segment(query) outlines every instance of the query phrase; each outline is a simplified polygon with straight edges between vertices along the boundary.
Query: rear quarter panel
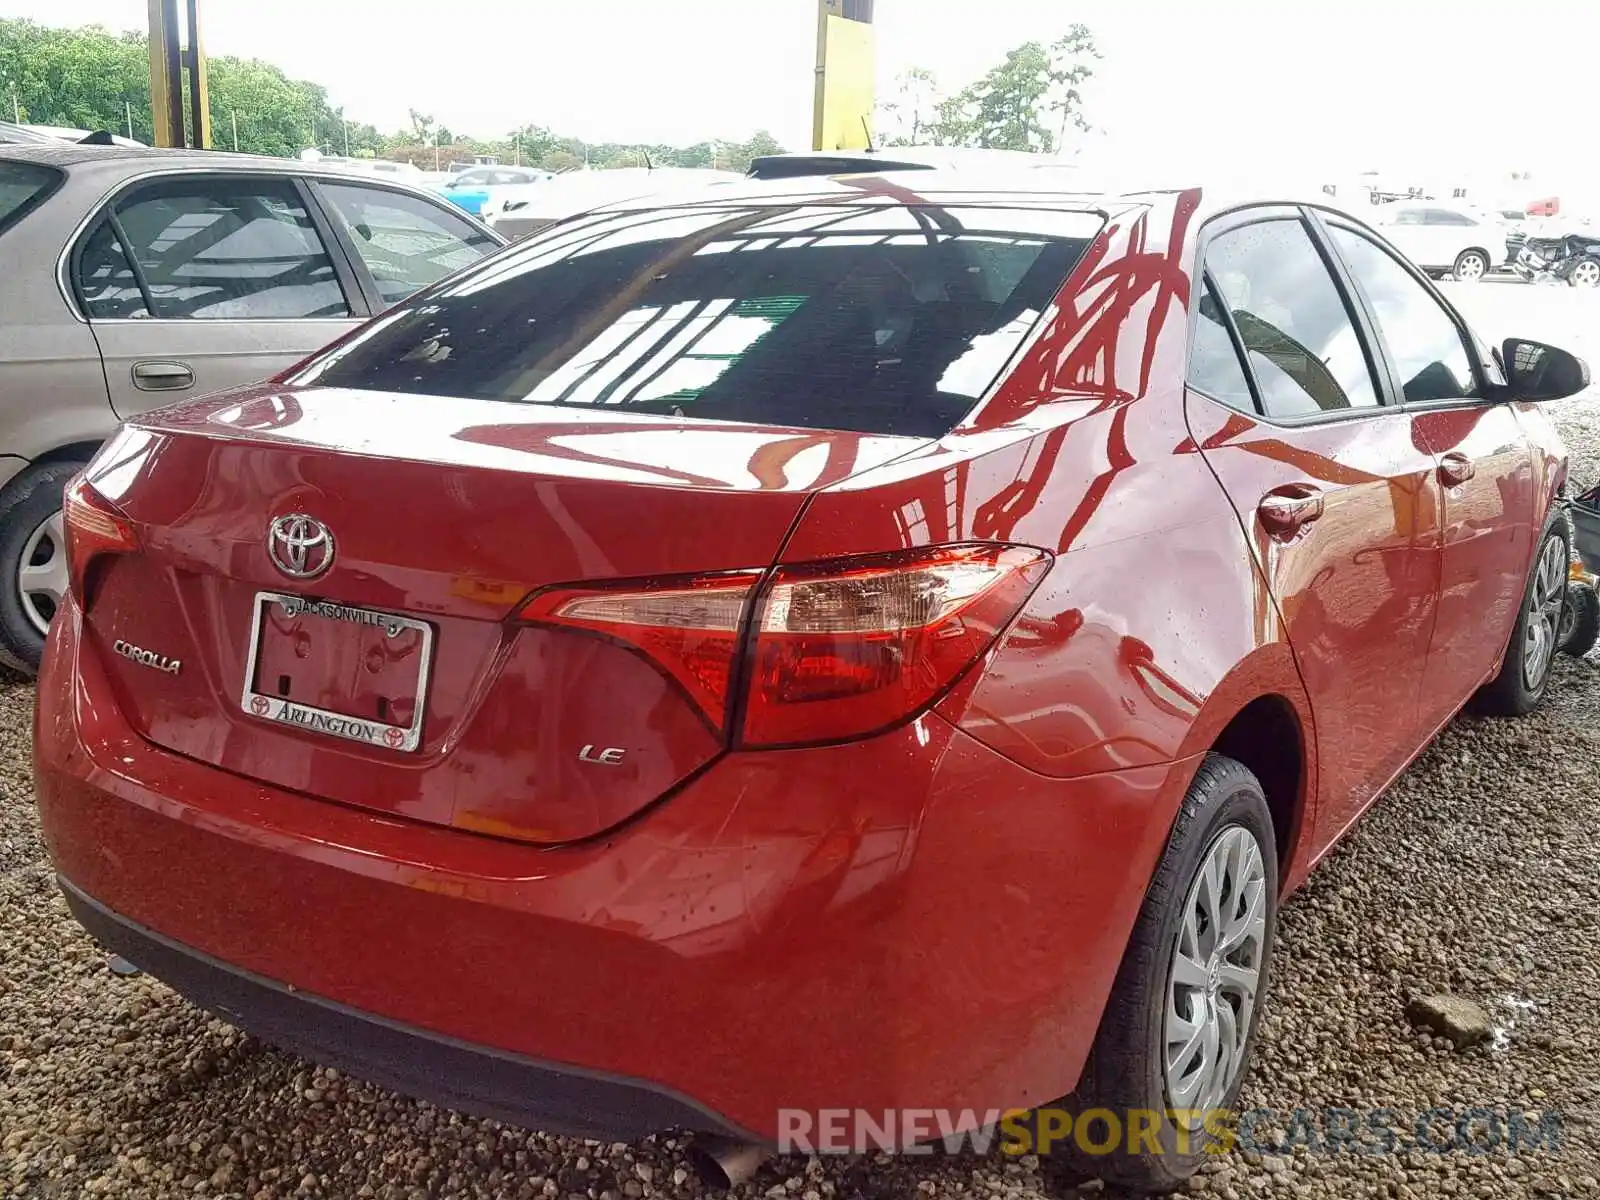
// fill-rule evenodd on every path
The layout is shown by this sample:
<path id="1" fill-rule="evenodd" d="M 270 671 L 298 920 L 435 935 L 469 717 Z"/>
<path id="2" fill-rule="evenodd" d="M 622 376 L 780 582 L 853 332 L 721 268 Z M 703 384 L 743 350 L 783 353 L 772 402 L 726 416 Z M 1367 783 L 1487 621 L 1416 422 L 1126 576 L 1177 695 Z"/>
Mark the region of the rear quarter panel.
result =
<path id="1" fill-rule="evenodd" d="M 1167 762 L 1205 750 L 1243 706 L 1261 695 L 1283 695 L 1308 731 L 1310 715 L 1278 617 L 1236 515 L 1185 426 L 1183 397 L 1197 193 L 1191 191 L 1112 220 L 999 390 L 957 431 L 929 450 L 845 482 L 817 496 L 784 551 L 784 562 L 964 540 L 1000 540 L 1042 547 L 1057 555 L 1051 570 L 981 670 L 970 673 L 941 703 L 938 710 L 967 732 L 1036 773 L 1062 778 Z"/>

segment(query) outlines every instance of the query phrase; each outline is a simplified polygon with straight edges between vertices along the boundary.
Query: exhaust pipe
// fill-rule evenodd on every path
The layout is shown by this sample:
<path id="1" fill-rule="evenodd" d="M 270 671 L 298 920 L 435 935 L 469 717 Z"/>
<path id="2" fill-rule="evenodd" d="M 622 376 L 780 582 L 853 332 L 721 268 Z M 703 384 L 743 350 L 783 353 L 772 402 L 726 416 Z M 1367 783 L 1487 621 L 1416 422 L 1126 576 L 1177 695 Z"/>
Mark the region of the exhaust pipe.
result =
<path id="1" fill-rule="evenodd" d="M 709 1188 L 727 1190 L 750 1179 L 770 1155 L 769 1149 L 761 1145 L 724 1137 L 710 1135 L 693 1139 L 687 1150 L 690 1161 L 701 1181 Z"/>

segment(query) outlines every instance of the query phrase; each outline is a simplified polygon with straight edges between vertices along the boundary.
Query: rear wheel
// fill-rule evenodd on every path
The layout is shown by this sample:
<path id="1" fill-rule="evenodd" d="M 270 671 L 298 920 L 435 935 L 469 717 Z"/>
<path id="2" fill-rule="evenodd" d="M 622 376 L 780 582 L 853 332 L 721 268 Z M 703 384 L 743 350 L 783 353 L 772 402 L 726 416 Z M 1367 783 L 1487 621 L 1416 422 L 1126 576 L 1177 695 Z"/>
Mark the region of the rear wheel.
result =
<path id="1" fill-rule="evenodd" d="M 37 671 L 48 629 L 67 587 L 68 573 L 61 511 L 64 486 L 85 465 L 78 462 L 55 462 L 32 467 L 15 481 L 12 501 L 0 516 L 0 662 L 31 675 Z"/>
<path id="2" fill-rule="evenodd" d="M 1584 657 L 1600 639 L 1600 594 L 1590 584 L 1574 580 L 1567 584 L 1566 603 L 1557 636 L 1560 651 L 1572 657 Z"/>
<path id="3" fill-rule="evenodd" d="M 1204 1113 L 1233 1107 L 1250 1059 L 1267 982 L 1277 916 L 1278 866 L 1272 820 L 1260 782 L 1240 762 L 1211 754 L 1195 776 L 1145 900 L 1077 1090 L 1066 1102 L 1077 1120 L 1098 1108 L 1116 1115 L 1122 1133 L 1108 1153 L 1088 1153 L 1083 1145 L 1104 1146 L 1109 1130 L 1092 1122 L 1088 1133 L 1069 1137 L 1067 1152 L 1075 1169 L 1138 1192 L 1159 1193 L 1179 1187 L 1208 1155 Z M 1142 1116 L 1154 1131 L 1159 1153 L 1133 1138 L 1132 1122 Z"/>
<path id="4" fill-rule="evenodd" d="M 1573 266 L 1568 275 L 1568 284 L 1573 287 L 1592 288 L 1600 286 L 1600 258 L 1586 256 Z"/>
<path id="5" fill-rule="evenodd" d="M 1452 269 L 1453 276 L 1459 281 L 1474 282 L 1482 279 L 1488 272 L 1490 266 L 1487 255 L 1481 250 L 1469 249 L 1458 255 Z"/>
<path id="6" fill-rule="evenodd" d="M 1473 698 L 1473 709 L 1490 716 L 1520 716 L 1531 712 L 1542 699 L 1548 683 L 1551 665 L 1558 646 L 1562 614 L 1565 607 L 1571 554 L 1567 523 L 1555 512 L 1546 521 L 1523 600 L 1499 673 Z"/>

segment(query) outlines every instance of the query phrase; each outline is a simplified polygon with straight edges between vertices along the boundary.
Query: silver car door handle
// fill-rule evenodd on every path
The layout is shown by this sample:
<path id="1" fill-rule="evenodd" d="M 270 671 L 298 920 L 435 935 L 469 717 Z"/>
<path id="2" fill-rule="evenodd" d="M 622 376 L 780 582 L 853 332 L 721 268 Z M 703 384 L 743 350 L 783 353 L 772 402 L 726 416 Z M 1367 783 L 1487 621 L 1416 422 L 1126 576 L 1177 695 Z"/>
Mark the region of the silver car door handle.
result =
<path id="1" fill-rule="evenodd" d="M 194 386 L 195 376 L 192 368 L 185 363 L 169 361 L 146 361 L 137 363 L 132 368 L 133 383 L 137 389 L 148 391 L 181 390 Z"/>

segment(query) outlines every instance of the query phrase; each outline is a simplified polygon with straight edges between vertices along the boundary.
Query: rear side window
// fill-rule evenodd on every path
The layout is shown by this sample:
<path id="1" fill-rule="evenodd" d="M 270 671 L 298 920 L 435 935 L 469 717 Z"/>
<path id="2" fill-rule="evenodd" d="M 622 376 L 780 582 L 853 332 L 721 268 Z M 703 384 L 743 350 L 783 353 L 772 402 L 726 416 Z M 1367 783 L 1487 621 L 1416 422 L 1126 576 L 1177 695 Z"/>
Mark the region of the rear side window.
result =
<path id="1" fill-rule="evenodd" d="M 365 185 L 323 182 L 319 186 L 348 229 L 355 248 L 371 272 L 385 305 L 394 303 L 501 248 L 497 241 L 444 207 L 400 192 Z"/>
<path id="2" fill-rule="evenodd" d="M 0 161 L 0 232 L 12 224 L 53 191 L 62 178 L 61 173 L 53 169 L 30 163 Z"/>
<path id="3" fill-rule="evenodd" d="M 146 318 L 150 311 L 122 243 L 111 221 L 103 221 L 83 246 L 77 262 L 78 289 L 89 317 L 94 320 Z"/>
<path id="4" fill-rule="evenodd" d="M 1369 362 L 1349 312 L 1325 262 L 1300 220 L 1267 220 L 1221 233 L 1210 243 L 1205 263 L 1238 330 L 1267 415 L 1280 418 L 1305 418 L 1352 408 L 1369 408 L 1379 404 Z"/>
<path id="5" fill-rule="evenodd" d="M 136 189 L 115 203 L 116 224 L 107 219 L 84 244 L 78 258 L 77 283 L 92 318 L 128 314 L 106 311 L 106 304 L 124 305 L 128 271 L 151 316 L 164 319 L 299 319 L 348 316 L 351 311 L 330 257 L 295 188 L 286 179 L 209 179 L 164 180 Z M 106 298 L 106 281 L 116 284 L 114 297 Z"/>
<path id="6" fill-rule="evenodd" d="M 1227 327 L 1223 303 L 1207 278 L 1203 285 L 1191 346 L 1188 379 L 1189 386 L 1241 412 L 1255 413 L 1255 403 L 1244 368 Z"/>
<path id="7" fill-rule="evenodd" d="M 940 437 L 958 423 L 999 375 L 1103 224 L 1098 214 L 1019 209 L 878 206 L 694 208 L 614 214 L 563 224 L 447 284 L 314 363 L 295 382 L 344 387 L 662 414 L 758 424 Z"/>

